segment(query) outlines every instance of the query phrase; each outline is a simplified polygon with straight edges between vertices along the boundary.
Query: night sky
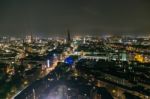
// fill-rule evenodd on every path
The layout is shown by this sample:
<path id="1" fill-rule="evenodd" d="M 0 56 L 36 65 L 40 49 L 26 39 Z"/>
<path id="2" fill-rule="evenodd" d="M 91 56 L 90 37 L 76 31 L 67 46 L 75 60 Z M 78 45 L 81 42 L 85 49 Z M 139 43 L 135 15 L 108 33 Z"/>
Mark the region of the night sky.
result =
<path id="1" fill-rule="evenodd" d="M 0 35 L 22 35 L 26 33 L 34 33 L 42 35 L 53 35 L 60 34 L 62 35 L 66 29 L 70 29 L 71 32 L 79 33 L 91 33 L 95 34 L 114 33 L 123 34 L 121 33 L 127 34 L 131 33 L 132 34 L 150 33 L 150 0 L 0 0 Z"/>

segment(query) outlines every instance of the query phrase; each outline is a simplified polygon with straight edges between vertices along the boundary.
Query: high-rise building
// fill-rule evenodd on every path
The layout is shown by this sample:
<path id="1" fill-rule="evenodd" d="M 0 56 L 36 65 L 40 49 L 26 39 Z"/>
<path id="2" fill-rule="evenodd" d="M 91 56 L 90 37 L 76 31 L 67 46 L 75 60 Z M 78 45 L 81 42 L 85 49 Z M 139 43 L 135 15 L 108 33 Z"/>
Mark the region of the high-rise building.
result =
<path id="1" fill-rule="evenodd" d="M 28 43 L 32 43 L 33 42 L 33 38 L 32 35 L 28 35 L 27 37 L 26 35 L 26 42 Z"/>

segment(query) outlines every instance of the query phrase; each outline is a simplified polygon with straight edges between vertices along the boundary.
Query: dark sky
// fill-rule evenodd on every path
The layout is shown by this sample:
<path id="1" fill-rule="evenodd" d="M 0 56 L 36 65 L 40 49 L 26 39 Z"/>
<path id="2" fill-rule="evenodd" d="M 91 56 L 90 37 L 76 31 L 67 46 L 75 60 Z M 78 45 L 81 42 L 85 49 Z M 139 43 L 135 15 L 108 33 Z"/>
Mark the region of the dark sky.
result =
<path id="1" fill-rule="evenodd" d="M 32 32 L 34 33 L 46 35 L 56 34 L 60 34 L 62 33 L 68 28 L 73 32 L 77 32 L 79 33 L 84 32 L 89 33 L 93 33 L 97 34 L 109 32 L 114 33 L 134 33 L 132 34 L 145 33 L 150 32 L 150 0 L 0 0 L 0 33 L 1 35 L 5 34 L 10 35 L 19 35 Z"/>

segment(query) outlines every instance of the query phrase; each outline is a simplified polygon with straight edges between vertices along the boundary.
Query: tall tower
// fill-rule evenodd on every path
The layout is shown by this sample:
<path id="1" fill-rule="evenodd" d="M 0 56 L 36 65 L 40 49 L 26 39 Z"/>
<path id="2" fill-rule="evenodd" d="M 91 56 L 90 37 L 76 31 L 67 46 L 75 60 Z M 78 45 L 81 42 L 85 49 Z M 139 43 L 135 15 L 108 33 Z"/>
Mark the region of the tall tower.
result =
<path id="1" fill-rule="evenodd" d="M 86 42 L 86 38 L 84 36 L 83 43 L 84 45 Z"/>
<path id="2" fill-rule="evenodd" d="M 67 32 L 67 43 L 70 44 L 71 40 L 70 31 L 69 30 L 65 31 Z"/>

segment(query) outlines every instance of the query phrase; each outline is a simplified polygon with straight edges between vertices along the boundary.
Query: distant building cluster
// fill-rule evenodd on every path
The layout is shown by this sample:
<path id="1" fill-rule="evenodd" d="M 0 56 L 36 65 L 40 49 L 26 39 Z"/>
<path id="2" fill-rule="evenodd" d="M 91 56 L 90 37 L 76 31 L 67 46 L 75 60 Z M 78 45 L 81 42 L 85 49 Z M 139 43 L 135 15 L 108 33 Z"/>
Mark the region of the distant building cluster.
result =
<path id="1" fill-rule="evenodd" d="M 66 33 L 66 37 L 45 38 L 41 38 L 33 35 L 29 35 L 23 38 L 11 37 L 0 37 L 0 86 L 1 84 L 0 93 L 0 98 L 4 99 L 6 98 L 11 99 L 12 97 L 16 99 L 56 99 L 61 97 L 63 99 L 127 99 L 132 97 L 134 99 L 149 99 L 150 89 L 150 51 L 150 36 L 143 37 L 123 36 L 88 36 L 71 36 L 69 29 Z"/>

